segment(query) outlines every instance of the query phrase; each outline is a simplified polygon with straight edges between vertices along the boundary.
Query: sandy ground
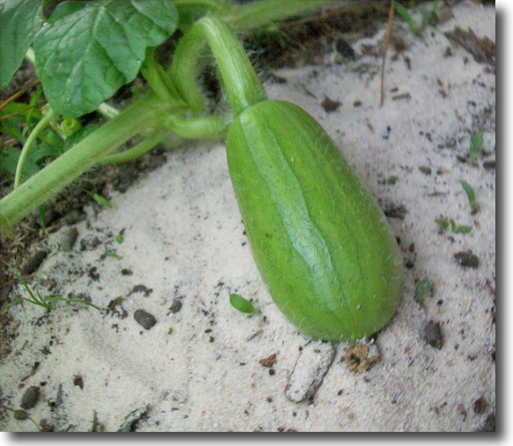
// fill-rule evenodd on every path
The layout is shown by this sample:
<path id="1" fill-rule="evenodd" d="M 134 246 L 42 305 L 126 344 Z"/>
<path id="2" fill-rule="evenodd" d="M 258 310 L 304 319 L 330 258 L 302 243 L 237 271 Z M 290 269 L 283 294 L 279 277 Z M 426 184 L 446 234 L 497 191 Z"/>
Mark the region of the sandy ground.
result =
<path id="1" fill-rule="evenodd" d="M 76 225 L 78 237 L 71 252 L 60 249 L 69 227 L 51 235 L 45 245 L 53 251 L 39 271 L 39 278 L 58 295 L 88 296 L 102 311 L 78 305 L 56 304 L 49 313 L 30 305 L 10 309 L 19 325 L 13 351 L 0 366 L 0 390 L 4 404 L 17 409 L 30 387 L 38 387 L 40 398 L 24 398 L 30 417 L 57 430 L 90 431 L 94 415 L 107 431 L 117 430 L 131 411 L 148 409 L 133 427 L 139 431 L 476 431 L 495 420 L 495 336 L 494 313 L 495 261 L 495 171 L 490 166 L 495 157 L 495 78 L 493 66 L 476 62 L 467 49 L 453 46 L 445 36 L 429 28 L 418 38 L 398 19 L 394 31 L 408 46 L 400 55 L 390 48 L 386 72 L 386 103 L 379 108 L 380 44 L 384 29 L 373 38 L 352 42 L 358 60 L 340 64 L 333 53 L 323 66 L 276 72 L 288 82 L 266 85 L 271 98 L 288 99 L 304 108 L 322 124 L 388 214 L 404 255 L 406 278 L 404 296 L 396 317 L 376 338 L 366 358 L 364 346 L 360 368 L 345 344 L 321 344 L 300 334 L 277 309 L 260 278 L 252 258 L 229 177 L 223 144 L 197 143 L 169 152 L 167 163 L 123 194 L 111 195 L 112 209 L 89 208 L 87 220 Z M 441 31 L 452 31 L 456 25 L 495 42 L 495 10 L 467 1 L 453 7 L 454 18 L 438 26 Z M 234 291 L 252 300 L 262 313 L 250 316 L 237 312 L 227 300 Z M 33 431 L 34 425 L 2 412 L 0 427 L 8 431 Z M 482 128 L 484 144 L 473 165 L 460 160 L 468 155 L 472 136 Z M 454 219 L 457 224 L 472 226 L 468 234 L 439 229 L 435 218 Z M 413 299 L 418 281 L 429 277 L 436 288 L 419 303 Z M 455 254 L 469 250 L 479 258 L 477 269 L 458 264 Z M 472 184 L 480 210 L 473 215 L 460 179 Z M 157 322 L 147 330 L 134 319 L 137 309 L 151 314 Z M 343 104 L 328 114 L 321 105 L 325 96 Z M 113 240 L 121 232 L 123 244 Z M 104 256 L 108 250 L 121 257 Z"/>

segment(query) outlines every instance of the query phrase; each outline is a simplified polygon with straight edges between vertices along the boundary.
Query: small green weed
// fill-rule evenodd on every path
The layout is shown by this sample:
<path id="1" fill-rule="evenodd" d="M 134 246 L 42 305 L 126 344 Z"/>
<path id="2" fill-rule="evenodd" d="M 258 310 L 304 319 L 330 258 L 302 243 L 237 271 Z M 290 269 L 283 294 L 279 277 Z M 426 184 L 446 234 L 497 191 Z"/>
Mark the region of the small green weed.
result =
<path id="1" fill-rule="evenodd" d="M 1 307 L 0 310 L 0 314 L 12 307 L 22 303 L 24 301 L 28 302 L 31 304 L 43 307 L 47 310 L 50 310 L 52 302 L 57 302 L 80 303 L 94 308 L 99 311 L 102 311 L 97 306 L 85 300 L 69 298 L 65 298 L 58 296 L 49 296 L 43 297 L 37 289 L 33 290 L 17 269 L 6 263 L 7 266 L 18 280 L 29 297 L 19 297 Z"/>
<path id="2" fill-rule="evenodd" d="M 230 302 L 233 307 L 239 311 L 243 313 L 252 314 L 258 312 L 257 310 L 250 301 L 244 298 L 238 294 L 231 294 L 230 297 Z"/>

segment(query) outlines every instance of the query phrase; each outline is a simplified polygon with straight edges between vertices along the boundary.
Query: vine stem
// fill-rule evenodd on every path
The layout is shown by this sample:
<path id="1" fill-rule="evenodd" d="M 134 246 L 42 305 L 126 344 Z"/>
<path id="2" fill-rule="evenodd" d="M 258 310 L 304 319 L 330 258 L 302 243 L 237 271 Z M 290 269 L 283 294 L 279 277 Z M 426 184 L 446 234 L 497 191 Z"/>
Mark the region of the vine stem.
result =
<path id="1" fill-rule="evenodd" d="M 207 44 L 215 59 L 226 96 L 234 117 L 250 106 L 266 99 L 266 94 L 256 74 L 242 45 L 228 26 L 217 18 L 208 16 L 199 20 L 192 26 L 179 43 L 176 49 L 170 71 L 171 78 L 178 91 L 195 113 L 202 113 L 205 109 L 205 98 L 196 80 L 198 61 Z"/>
<path id="2" fill-rule="evenodd" d="M 154 127 L 160 116 L 169 113 L 169 106 L 156 99 L 153 94 L 145 96 L 78 143 L 43 169 L 23 183 L 0 201 L 0 229 L 7 229 L 29 214 L 40 205 L 56 194 L 64 187 L 100 161 L 107 155 L 134 136 L 149 127 Z"/>
<path id="3" fill-rule="evenodd" d="M 21 151 L 16 170 L 15 174 L 14 185 L 14 189 L 16 189 L 20 186 L 21 182 L 23 166 L 31 148 L 36 139 L 39 134 L 50 122 L 55 116 L 55 112 L 51 109 L 50 109 L 37 124 L 30 134 L 28 138 Z"/>
<path id="4" fill-rule="evenodd" d="M 313 9 L 322 7 L 335 2 L 332 0 L 258 0 L 244 5 L 238 4 L 234 4 L 228 7 L 226 15 L 223 15 L 223 20 L 235 29 L 246 32 L 249 30 L 275 23 L 293 16 L 297 16 Z"/>
<path id="5" fill-rule="evenodd" d="M 113 164 L 127 162 L 136 158 L 142 155 L 150 150 L 160 143 L 166 132 L 162 130 L 156 130 L 144 140 L 133 147 L 125 151 L 107 156 L 102 161 L 103 164 Z"/>
<path id="6" fill-rule="evenodd" d="M 174 3 L 177 8 L 182 7 L 201 7 L 215 11 L 219 11 L 223 7 L 226 2 L 222 0 L 174 0 Z"/>

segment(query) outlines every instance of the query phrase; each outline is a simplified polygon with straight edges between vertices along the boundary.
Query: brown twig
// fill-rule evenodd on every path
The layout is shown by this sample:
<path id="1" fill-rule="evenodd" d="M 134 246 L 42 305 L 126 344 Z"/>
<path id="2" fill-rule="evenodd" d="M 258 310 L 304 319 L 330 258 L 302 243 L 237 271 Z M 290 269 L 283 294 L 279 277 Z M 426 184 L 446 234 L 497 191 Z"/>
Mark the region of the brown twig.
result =
<path id="1" fill-rule="evenodd" d="M 390 5 L 389 14 L 386 33 L 385 35 L 383 51 L 383 56 L 381 76 L 381 95 L 380 106 L 383 106 L 384 102 L 384 86 L 385 70 L 386 56 L 389 44 L 391 34 L 393 25 L 394 7 L 394 0 L 391 0 Z"/>
<path id="2" fill-rule="evenodd" d="M 35 80 L 22 87 L 19 91 L 15 93 L 0 104 L 0 110 L 3 110 L 8 104 L 16 99 L 20 96 L 27 92 L 31 88 L 34 86 L 39 84 L 40 82 L 39 80 Z"/>

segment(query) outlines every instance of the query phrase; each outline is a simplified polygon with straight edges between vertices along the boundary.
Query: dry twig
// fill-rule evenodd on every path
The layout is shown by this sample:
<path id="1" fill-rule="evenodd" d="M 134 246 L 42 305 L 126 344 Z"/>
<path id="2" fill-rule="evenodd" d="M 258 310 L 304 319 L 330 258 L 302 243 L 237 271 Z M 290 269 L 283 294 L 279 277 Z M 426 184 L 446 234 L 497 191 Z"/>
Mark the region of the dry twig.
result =
<path id="1" fill-rule="evenodd" d="M 388 48 L 392 30 L 393 25 L 394 7 L 394 0 L 391 0 L 390 5 L 388 21 L 387 28 L 384 41 L 383 54 L 382 68 L 381 77 L 381 95 L 380 106 L 383 106 L 384 102 L 384 84 L 385 70 L 386 56 Z"/>

